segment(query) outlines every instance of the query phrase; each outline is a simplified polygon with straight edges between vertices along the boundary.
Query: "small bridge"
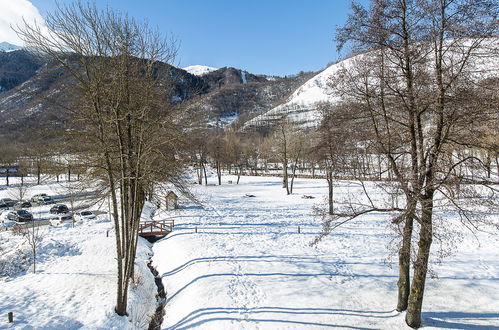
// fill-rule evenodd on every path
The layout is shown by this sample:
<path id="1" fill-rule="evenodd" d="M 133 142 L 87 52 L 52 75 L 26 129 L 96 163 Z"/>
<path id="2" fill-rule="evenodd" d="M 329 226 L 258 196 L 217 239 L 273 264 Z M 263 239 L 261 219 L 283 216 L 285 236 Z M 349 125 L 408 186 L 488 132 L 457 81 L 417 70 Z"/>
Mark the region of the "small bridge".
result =
<path id="1" fill-rule="evenodd" d="M 174 224 L 174 220 L 160 220 L 156 221 L 150 221 L 140 222 L 139 227 L 139 235 L 143 237 L 160 236 L 165 236 L 169 233 L 173 231 Z"/>

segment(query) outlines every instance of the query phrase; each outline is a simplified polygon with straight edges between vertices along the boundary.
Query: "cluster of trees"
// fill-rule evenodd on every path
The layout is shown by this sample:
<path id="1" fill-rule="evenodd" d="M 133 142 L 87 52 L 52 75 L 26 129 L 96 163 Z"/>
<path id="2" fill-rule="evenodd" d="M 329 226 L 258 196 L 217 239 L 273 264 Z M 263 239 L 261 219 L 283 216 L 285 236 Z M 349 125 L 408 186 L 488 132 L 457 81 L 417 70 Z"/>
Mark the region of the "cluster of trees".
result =
<path id="1" fill-rule="evenodd" d="M 6 140 L 0 142 L 0 167 L 5 169 L 10 168 L 17 168 L 16 172 L 5 171 L 2 175 L 8 187 L 12 176 L 20 177 L 20 186 L 24 185 L 25 181 L 24 178 L 28 176 L 36 177 L 36 184 L 40 184 L 49 179 L 55 179 L 58 183 L 63 176 L 68 181 L 79 180 L 81 175 L 84 174 L 85 168 L 81 165 L 81 161 L 78 154 L 67 145 L 60 140 L 38 140 L 34 139 L 28 142 L 14 142 Z"/>

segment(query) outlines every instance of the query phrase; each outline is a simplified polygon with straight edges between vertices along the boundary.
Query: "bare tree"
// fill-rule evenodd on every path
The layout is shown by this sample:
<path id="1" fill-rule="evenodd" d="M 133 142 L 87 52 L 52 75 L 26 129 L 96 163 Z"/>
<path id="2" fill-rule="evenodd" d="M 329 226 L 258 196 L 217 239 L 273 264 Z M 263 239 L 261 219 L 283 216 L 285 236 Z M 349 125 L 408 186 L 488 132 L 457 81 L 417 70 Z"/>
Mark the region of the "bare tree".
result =
<path id="1" fill-rule="evenodd" d="M 37 225 L 34 220 L 29 223 L 24 225 L 18 225 L 16 231 L 23 237 L 30 248 L 33 260 L 32 259 L 33 265 L 33 273 L 36 273 L 36 264 L 38 248 L 43 236 L 44 232 L 41 228 L 41 226 Z"/>
<path id="2" fill-rule="evenodd" d="M 217 174 L 218 184 L 221 185 L 222 171 L 222 165 L 225 157 L 225 153 L 224 142 L 222 132 L 218 130 L 211 132 L 208 143 L 208 150 L 211 157 Z"/>
<path id="3" fill-rule="evenodd" d="M 354 154 L 353 150 L 355 145 L 360 139 L 359 129 L 354 120 L 356 111 L 351 107 L 335 107 L 333 104 L 323 103 L 317 105 L 321 116 L 321 123 L 317 130 L 312 152 L 316 155 L 316 159 L 323 163 L 326 180 L 328 184 L 328 215 L 334 215 L 334 185 L 335 175 L 344 174 L 344 165 L 350 157 Z"/>
<path id="4" fill-rule="evenodd" d="M 110 9 L 100 10 L 93 5 L 80 3 L 61 5 L 46 17 L 48 33 L 38 26 L 26 24 L 17 32 L 31 50 L 49 58 L 63 68 L 67 75 L 66 100 L 58 100 L 58 104 L 72 113 L 74 144 L 87 151 L 87 167 L 95 178 L 105 181 L 111 196 L 112 214 L 115 230 L 117 262 L 117 297 L 116 312 L 120 315 L 126 315 L 129 282 L 133 275 L 140 215 L 151 182 L 170 179 L 176 184 L 182 184 L 176 178 L 183 166 L 172 166 L 176 161 L 177 146 L 180 139 L 171 95 L 174 76 L 166 64 L 174 59 L 176 52 L 176 45 L 174 41 L 164 39 L 158 32 L 127 16 L 116 13 Z"/>
<path id="5" fill-rule="evenodd" d="M 368 11 L 358 4 L 353 4 L 353 12 L 345 26 L 339 30 L 338 37 L 341 46 L 351 41 L 355 50 L 375 49 L 350 60 L 353 65 L 345 69 L 333 83 L 346 102 L 359 104 L 370 122 L 377 148 L 384 158 L 406 200 L 402 209 L 391 207 L 399 214 L 392 218 L 393 223 L 399 225 L 404 224 L 402 244 L 399 253 L 400 276 L 398 311 L 407 308 L 406 321 L 409 326 L 418 328 L 421 324 L 421 311 L 431 246 L 434 235 L 434 221 L 435 197 L 437 193 L 445 196 L 449 204 L 457 209 L 465 226 L 477 229 L 470 216 L 471 209 L 465 210 L 453 191 L 455 181 L 470 182 L 470 178 L 456 176 L 453 171 L 461 165 L 470 168 L 477 159 L 471 152 L 473 131 L 463 136 L 460 128 L 478 123 L 489 104 L 477 96 L 479 88 L 477 82 L 481 78 L 477 74 L 479 58 L 484 56 L 497 46 L 497 42 L 486 38 L 497 35 L 497 4 L 493 1 L 465 1 L 432 0 L 415 2 L 402 0 L 387 1 L 375 0 Z M 414 220 L 419 224 L 419 240 L 414 263 L 414 277 L 409 288 L 409 274 L 411 237 Z M 349 219 L 369 211 L 365 208 L 352 213 Z M 370 210 L 378 209 L 373 204 Z"/>
<path id="6" fill-rule="evenodd" d="M 283 120 L 276 128 L 274 134 L 274 140 L 276 143 L 276 147 L 278 151 L 279 159 L 282 165 L 283 186 L 282 187 L 286 189 L 287 196 L 291 193 L 289 183 L 289 177 L 288 173 L 289 161 L 290 153 L 289 155 L 290 141 L 290 136 L 294 128 L 291 122 L 287 120 Z"/>

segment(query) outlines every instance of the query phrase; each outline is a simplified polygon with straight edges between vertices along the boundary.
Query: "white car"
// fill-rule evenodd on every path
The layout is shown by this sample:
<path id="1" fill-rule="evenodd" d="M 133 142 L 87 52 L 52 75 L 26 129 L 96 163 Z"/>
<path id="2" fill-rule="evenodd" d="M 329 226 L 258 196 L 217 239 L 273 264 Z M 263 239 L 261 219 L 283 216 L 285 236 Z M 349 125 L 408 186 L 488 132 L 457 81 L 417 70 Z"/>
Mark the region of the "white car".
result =
<path id="1" fill-rule="evenodd" d="M 96 219 L 96 215 L 90 211 L 82 211 L 74 213 L 74 217 L 75 221 L 83 221 Z"/>
<path id="2" fill-rule="evenodd" d="M 54 226 L 65 223 L 69 223 L 73 221 L 73 217 L 72 213 L 61 213 L 63 214 L 51 215 L 51 216 L 49 220 L 50 224 Z"/>

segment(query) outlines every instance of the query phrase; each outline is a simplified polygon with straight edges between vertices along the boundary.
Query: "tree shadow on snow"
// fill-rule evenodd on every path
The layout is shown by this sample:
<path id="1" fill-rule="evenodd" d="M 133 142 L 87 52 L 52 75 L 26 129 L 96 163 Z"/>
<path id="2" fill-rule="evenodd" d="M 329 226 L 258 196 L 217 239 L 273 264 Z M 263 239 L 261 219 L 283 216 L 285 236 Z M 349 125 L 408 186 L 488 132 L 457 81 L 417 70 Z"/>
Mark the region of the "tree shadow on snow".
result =
<path id="1" fill-rule="evenodd" d="M 423 312 L 424 326 L 430 326 L 439 328 L 456 329 L 465 329 L 478 330 L 499 329 L 499 326 L 483 325 L 478 325 L 466 323 L 461 323 L 458 321 L 476 321 L 481 320 L 485 321 L 489 320 L 491 321 L 495 320 L 495 321 L 499 320 L 499 313 L 478 313 L 456 312 Z"/>
<path id="2" fill-rule="evenodd" d="M 35 326 L 30 325 L 29 318 L 21 314 L 14 314 L 14 322 L 9 325 L 9 328 L 17 329 L 30 330 L 42 330 L 65 329 L 69 330 L 76 329 L 80 329 L 85 325 L 78 321 L 68 317 L 62 316 L 57 316 L 46 320 L 46 324 L 42 325 L 38 324 Z"/>
<path id="3" fill-rule="evenodd" d="M 367 311 L 340 309 L 322 308 L 270 307 L 240 308 L 235 308 L 213 307 L 214 308 L 204 308 L 193 311 L 175 324 L 169 329 L 185 329 L 199 326 L 205 323 L 217 321 L 237 321 L 282 324 L 290 324 L 306 326 L 313 326 L 348 329 L 376 329 L 372 328 L 358 327 L 339 324 L 323 323 L 315 321 L 299 320 L 291 320 L 292 315 L 307 315 L 316 318 L 320 315 L 328 316 L 329 315 L 341 315 L 357 317 L 382 318 L 392 318 L 399 314 L 393 311 Z M 267 318 L 248 317 L 248 315 L 255 315 L 267 316 Z"/>
<path id="4" fill-rule="evenodd" d="M 209 279 L 220 277 L 236 277 L 240 276 L 263 277 L 273 277 L 275 276 L 306 280 L 307 278 L 312 277 L 322 277 L 331 278 L 335 276 L 350 277 L 365 277 L 388 278 L 393 278 L 397 276 L 380 274 L 381 275 L 373 275 L 343 274 L 336 272 L 310 273 L 284 273 L 280 272 L 264 273 L 247 273 L 236 274 L 234 273 L 222 273 L 208 274 L 200 276 L 195 278 L 171 295 L 167 296 L 167 303 L 169 303 L 178 295 L 192 285 L 200 280 Z"/>
<path id="5" fill-rule="evenodd" d="M 209 257 L 195 258 L 173 269 L 162 274 L 161 277 L 165 277 L 173 275 L 193 265 L 201 263 L 234 261 L 239 262 L 275 262 L 299 264 L 319 264 L 327 266 L 358 265 L 371 265 L 374 263 L 366 262 L 346 262 L 342 260 L 331 259 L 327 261 L 323 258 L 319 259 L 315 257 L 295 255 L 259 255 L 255 256 L 247 255 L 243 256 L 221 256 Z M 334 273 L 329 274 L 334 276 Z M 183 235 L 183 233 L 178 235 Z"/>

